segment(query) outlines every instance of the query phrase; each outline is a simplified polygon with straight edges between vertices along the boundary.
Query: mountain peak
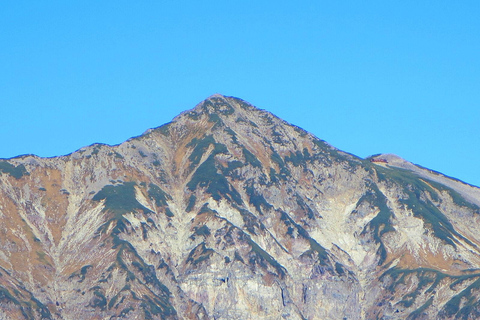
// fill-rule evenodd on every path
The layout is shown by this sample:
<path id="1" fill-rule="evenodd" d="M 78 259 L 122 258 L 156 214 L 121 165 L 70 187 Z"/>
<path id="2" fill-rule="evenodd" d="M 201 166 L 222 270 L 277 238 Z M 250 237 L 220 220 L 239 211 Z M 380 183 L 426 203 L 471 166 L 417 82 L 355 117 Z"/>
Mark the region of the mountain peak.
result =
<path id="1" fill-rule="evenodd" d="M 196 106 L 194 109 L 195 110 L 199 107 L 203 110 L 209 113 L 217 113 L 227 115 L 232 114 L 236 110 L 240 108 L 247 109 L 257 109 L 257 108 L 245 101 L 239 98 L 219 94 L 215 94 L 210 96 Z"/>
<path id="2" fill-rule="evenodd" d="M 204 101 L 207 100 L 217 98 L 226 98 L 228 97 L 224 95 L 219 93 L 214 93 L 216 94 L 213 94 L 205 99 Z"/>
<path id="3" fill-rule="evenodd" d="M 230 118 L 234 115 L 237 114 L 236 118 L 245 116 L 246 112 L 250 113 L 250 116 L 254 116 L 255 111 L 267 112 L 253 106 L 249 103 L 239 98 L 229 96 L 225 96 L 217 93 L 210 96 L 196 105 L 193 109 L 188 110 L 182 113 L 173 119 L 174 122 L 183 121 L 182 119 L 198 120 L 202 119 L 206 119 L 210 122 L 222 123 L 226 118 Z"/>

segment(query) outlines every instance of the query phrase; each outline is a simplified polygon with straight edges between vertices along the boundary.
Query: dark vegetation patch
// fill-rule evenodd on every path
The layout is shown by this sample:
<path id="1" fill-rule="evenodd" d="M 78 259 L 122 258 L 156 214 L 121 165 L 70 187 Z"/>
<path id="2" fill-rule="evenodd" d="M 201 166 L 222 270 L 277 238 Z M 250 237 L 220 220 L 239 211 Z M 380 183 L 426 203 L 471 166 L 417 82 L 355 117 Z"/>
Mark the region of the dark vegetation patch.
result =
<path id="1" fill-rule="evenodd" d="M 194 138 L 185 146 L 190 147 L 194 147 L 193 151 L 192 152 L 189 157 L 190 163 L 191 163 L 190 167 L 192 168 L 198 165 L 203 155 L 208 148 L 211 144 L 215 145 L 215 141 L 212 135 L 208 135 L 201 139 Z"/>
<path id="2" fill-rule="evenodd" d="M 270 209 L 274 207 L 273 206 L 267 202 L 265 198 L 259 193 L 255 190 L 253 180 L 249 180 L 246 185 L 245 188 L 246 193 L 249 198 L 249 204 L 253 205 L 260 214 L 262 215 L 264 214 L 262 210 L 262 207 L 265 211 Z"/>
<path id="3" fill-rule="evenodd" d="M 232 178 L 240 179 L 241 177 L 236 172 L 235 174 L 235 170 L 244 166 L 242 162 L 237 160 L 235 160 L 228 163 L 226 168 L 222 169 L 224 175 L 229 176 Z"/>
<path id="4" fill-rule="evenodd" d="M 270 168 L 269 176 L 271 181 L 271 182 L 275 183 L 278 182 L 277 173 L 275 169 L 274 168 Z"/>
<path id="5" fill-rule="evenodd" d="M 110 156 L 114 156 L 117 159 L 124 159 L 124 157 L 119 153 L 115 151 L 114 152 L 110 152 L 106 155 Z"/>
<path id="6" fill-rule="evenodd" d="M 244 264 L 245 264 L 245 262 L 243 258 L 241 256 L 238 251 L 235 251 L 234 256 L 234 261 L 238 261 Z"/>
<path id="7" fill-rule="evenodd" d="M 174 215 L 172 211 L 168 208 L 166 208 L 165 211 L 165 215 L 170 218 L 173 217 L 174 217 Z"/>
<path id="8" fill-rule="evenodd" d="M 94 201 L 100 201 L 105 199 L 104 207 L 104 211 L 110 211 L 117 215 L 122 215 L 126 213 L 133 212 L 137 210 L 141 210 L 145 213 L 151 213 L 151 210 L 145 207 L 138 202 L 135 196 L 135 182 L 126 182 L 119 185 L 107 185 L 102 188 L 92 199 Z"/>
<path id="9" fill-rule="evenodd" d="M 200 225 L 202 226 L 197 226 L 193 227 L 193 232 L 191 236 L 189 238 L 193 240 L 195 240 L 197 236 L 203 237 L 204 238 L 208 238 L 206 237 L 210 236 L 211 232 L 207 225 Z"/>
<path id="10" fill-rule="evenodd" d="M 80 283 L 84 281 L 87 273 L 89 269 L 90 269 L 94 266 L 90 265 L 85 265 L 78 271 L 73 273 L 69 276 L 69 280 L 75 277 L 81 278 L 77 281 Z"/>
<path id="11" fill-rule="evenodd" d="M 290 155 L 285 157 L 285 162 L 290 162 L 296 167 L 300 166 L 301 165 L 305 165 L 305 162 L 310 159 L 309 158 L 308 150 L 306 149 L 303 150 L 307 151 L 308 156 L 306 158 L 305 156 L 302 152 L 298 150 L 294 153 L 291 151 L 290 150 Z"/>
<path id="12" fill-rule="evenodd" d="M 208 203 L 205 203 L 202 207 L 198 213 L 198 215 L 207 214 L 213 215 L 217 215 L 217 213 L 216 211 L 211 209 L 208 207 Z"/>
<path id="13" fill-rule="evenodd" d="M 254 167 L 261 168 L 262 166 L 261 162 L 257 159 L 255 155 L 250 152 L 249 150 L 244 147 L 242 149 L 245 160 L 245 163 L 252 165 Z"/>
<path id="14" fill-rule="evenodd" d="M 10 175 L 16 179 L 20 179 L 22 176 L 29 175 L 24 165 L 22 164 L 15 166 L 6 161 L 0 161 L 0 172 L 2 172 Z"/>
<path id="15" fill-rule="evenodd" d="M 148 233 L 149 227 L 147 223 L 143 222 L 141 222 L 141 224 L 142 236 L 143 240 L 147 240 L 148 238 Z"/>
<path id="16" fill-rule="evenodd" d="M 218 154 L 224 153 L 228 153 L 228 150 L 226 146 L 215 141 L 212 135 L 208 135 L 200 139 L 195 138 L 190 141 L 187 145 L 187 147 L 193 147 L 193 150 L 189 157 L 190 163 L 190 170 L 197 166 L 200 162 L 202 157 L 209 147 L 211 145 L 215 146 L 210 156 L 214 156 Z"/>
<path id="17" fill-rule="evenodd" d="M 236 191 L 234 187 L 230 185 L 224 175 L 218 173 L 216 168 L 214 155 L 212 154 L 199 166 L 188 183 L 187 186 L 189 190 L 194 191 L 198 185 L 200 187 L 205 187 L 207 192 L 212 195 L 213 199 L 219 201 L 223 197 L 238 204 L 242 204 L 242 200 L 240 194 Z"/>
<path id="18" fill-rule="evenodd" d="M 283 180 L 287 180 L 290 175 L 290 171 L 287 167 L 284 161 L 280 155 L 275 151 L 273 147 L 271 147 L 271 155 L 270 157 L 272 161 L 278 165 L 279 169 L 279 174 L 275 176 Z"/>
<path id="19" fill-rule="evenodd" d="M 157 207 L 160 207 L 167 206 L 167 200 L 171 200 L 172 199 L 170 195 L 169 195 L 156 185 L 150 182 L 148 192 L 149 197 L 153 199 L 155 202 Z"/>
<path id="20" fill-rule="evenodd" d="M 238 145 L 238 139 L 236 134 L 231 128 L 227 127 L 226 129 L 225 127 L 225 132 L 226 132 L 230 135 L 231 139 L 231 140 L 233 143 Z"/>
<path id="21" fill-rule="evenodd" d="M 271 147 L 271 152 L 272 150 L 271 156 L 271 160 L 278 165 L 280 169 L 286 166 L 283 160 L 279 154 Z"/>
<path id="22" fill-rule="evenodd" d="M 345 271 L 342 264 L 341 264 L 337 262 L 335 264 L 335 272 L 336 270 L 337 274 L 342 275 L 346 272 Z"/>
<path id="23" fill-rule="evenodd" d="M 208 121 L 215 124 L 213 127 L 213 129 L 217 128 L 224 125 L 223 121 L 221 119 L 217 113 L 209 113 L 208 116 Z"/>
<path id="24" fill-rule="evenodd" d="M 378 214 L 366 225 L 362 232 L 362 235 L 367 234 L 369 230 L 373 235 L 374 241 L 379 244 L 379 247 L 376 254 L 380 256 L 379 265 L 383 264 L 387 257 L 387 252 L 384 244 L 381 238 L 387 232 L 395 231 L 391 223 L 391 218 L 393 217 L 393 213 L 387 205 L 387 199 L 374 183 L 370 183 L 369 188 L 363 196 L 358 200 L 356 207 L 357 208 L 365 202 L 369 204 L 369 206 L 380 209 Z"/>
<path id="25" fill-rule="evenodd" d="M 103 311 L 106 310 L 107 304 L 107 300 L 104 294 L 99 287 L 95 287 L 93 294 L 94 295 L 90 302 L 88 306 L 94 308 L 98 308 Z"/>
<path id="26" fill-rule="evenodd" d="M 200 227 L 195 227 L 194 230 L 193 239 L 195 239 L 195 236 L 200 236 L 207 237 L 211 234 L 210 230 L 207 225 L 203 225 Z"/>
<path id="27" fill-rule="evenodd" d="M 196 200 L 196 196 L 192 194 L 189 198 L 189 200 L 186 208 L 186 212 L 190 212 L 193 208 L 195 206 Z"/>
<path id="28" fill-rule="evenodd" d="M 144 213 L 152 213 L 152 211 L 142 205 L 136 200 L 135 193 L 135 182 L 125 182 L 124 184 L 116 185 L 115 186 L 111 185 L 104 186 L 92 199 L 94 201 L 98 201 L 105 200 L 103 212 L 111 213 L 112 217 L 97 230 L 97 232 L 102 232 L 106 231 L 111 223 L 116 224 L 112 231 L 112 234 L 117 235 L 122 232 L 126 232 L 131 224 L 123 215 L 130 212 L 134 212 L 140 210 Z"/>

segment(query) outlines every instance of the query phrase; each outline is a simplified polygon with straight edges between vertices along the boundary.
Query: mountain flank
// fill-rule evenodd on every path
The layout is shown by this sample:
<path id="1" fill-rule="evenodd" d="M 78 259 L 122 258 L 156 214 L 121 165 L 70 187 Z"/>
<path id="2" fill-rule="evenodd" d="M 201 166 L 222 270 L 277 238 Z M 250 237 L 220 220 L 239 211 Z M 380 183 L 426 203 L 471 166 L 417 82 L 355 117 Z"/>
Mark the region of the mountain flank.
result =
<path id="1" fill-rule="evenodd" d="M 214 95 L 165 124 L 116 146 L 94 144 L 62 157 L 42 158 L 30 155 L 0 161 L 0 319 L 477 319 L 480 315 L 480 189 L 390 155 L 379 155 L 363 159 L 337 149 L 307 132 L 237 98 Z"/>

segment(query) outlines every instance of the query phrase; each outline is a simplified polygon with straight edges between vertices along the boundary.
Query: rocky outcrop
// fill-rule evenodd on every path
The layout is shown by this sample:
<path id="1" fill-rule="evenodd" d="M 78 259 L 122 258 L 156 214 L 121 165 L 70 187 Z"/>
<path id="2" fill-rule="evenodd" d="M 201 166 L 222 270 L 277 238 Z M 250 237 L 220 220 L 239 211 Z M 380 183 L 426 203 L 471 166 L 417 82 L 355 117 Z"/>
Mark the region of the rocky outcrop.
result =
<path id="1" fill-rule="evenodd" d="M 237 98 L 214 95 L 169 123 L 115 146 L 96 144 L 58 158 L 41 158 L 31 155 L 0 161 L 0 319 L 378 319 L 476 319 L 480 312 L 479 189 L 390 156 L 381 156 L 387 161 L 371 161 L 340 151 L 305 131 Z"/>

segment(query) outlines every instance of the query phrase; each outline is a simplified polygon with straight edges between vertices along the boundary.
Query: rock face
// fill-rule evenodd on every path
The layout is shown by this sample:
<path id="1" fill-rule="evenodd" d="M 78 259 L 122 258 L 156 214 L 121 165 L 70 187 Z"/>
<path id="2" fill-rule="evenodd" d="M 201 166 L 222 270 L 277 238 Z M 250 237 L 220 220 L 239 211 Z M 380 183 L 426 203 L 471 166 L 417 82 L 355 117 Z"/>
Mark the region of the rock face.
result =
<path id="1" fill-rule="evenodd" d="M 390 155 L 362 159 L 341 151 L 308 133 L 240 99 L 214 95 L 169 123 L 116 146 L 96 144 L 62 157 L 44 158 L 29 155 L 0 161 L 0 319 L 475 319 L 480 317 L 480 190 Z"/>

